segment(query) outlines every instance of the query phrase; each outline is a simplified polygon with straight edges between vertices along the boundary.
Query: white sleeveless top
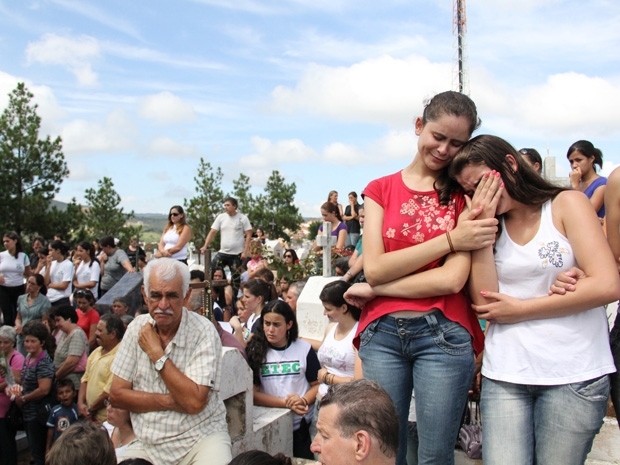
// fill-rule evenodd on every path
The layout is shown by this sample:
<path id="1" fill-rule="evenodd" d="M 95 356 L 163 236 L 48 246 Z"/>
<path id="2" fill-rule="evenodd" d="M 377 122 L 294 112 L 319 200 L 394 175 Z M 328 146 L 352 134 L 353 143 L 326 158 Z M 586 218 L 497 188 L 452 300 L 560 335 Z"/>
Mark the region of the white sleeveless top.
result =
<path id="1" fill-rule="evenodd" d="M 490 323 L 486 338 L 482 374 L 491 379 L 518 384 L 547 385 L 559 385 L 589 380 L 615 371 L 609 343 L 608 325 L 604 308 L 597 307 L 573 315 L 528 321 L 512 324 Z M 502 232 L 496 244 L 495 261 L 499 279 L 499 292 L 520 299 L 529 299 L 547 296 L 550 288 L 559 273 L 578 265 L 567 238 L 558 231 L 553 224 L 550 200 L 543 205 L 539 230 L 530 242 L 522 246 L 511 241 L 502 219 Z"/>
<path id="2" fill-rule="evenodd" d="M 334 336 L 337 325 L 334 325 L 326 336 L 317 353 L 320 364 L 330 373 L 340 377 L 354 377 L 355 353 L 353 343 L 353 339 L 357 331 L 358 325 L 357 321 L 346 337 L 339 341 L 335 340 Z M 329 388 L 327 384 L 321 382 L 318 393 L 320 397 L 326 394 Z"/>
<path id="3" fill-rule="evenodd" d="M 164 247 L 166 251 L 167 250 L 177 245 L 180 236 L 176 230 L 176 226 L 174 226 L 167 230 L 163 236 Z M 178 260 L 183 260 L 187 259 L 187 242 L 179 251 L 171 255 L 171 258 Z"/>

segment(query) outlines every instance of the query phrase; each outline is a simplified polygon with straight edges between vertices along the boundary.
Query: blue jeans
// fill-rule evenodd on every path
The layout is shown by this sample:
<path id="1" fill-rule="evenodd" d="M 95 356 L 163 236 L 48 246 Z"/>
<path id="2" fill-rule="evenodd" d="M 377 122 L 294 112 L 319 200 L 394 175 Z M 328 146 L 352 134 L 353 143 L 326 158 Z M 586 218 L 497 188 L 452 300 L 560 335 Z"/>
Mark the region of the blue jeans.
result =
<path id="1" fill-rule="evenodd" d="M 610 343 L 614 361 L 617 372 L 610 374 L 611 388 L 611 397 L 616 415 L 620 422 L 620 311 L 616 317 L 614 325 L 610 334 Z"/>
<path id="2" fill-rule="evenodd" d="M 348 233 L 347 236 L 345 243 L 345 247 L 347 246 L 351 246 L 355 247 L 357 243 L 360 238 L 360 233 Z"/>
<path id="3" fill-rule="evenodd" d="M 609 394 L 609 377 L 606 375 L 599 378 L 578 383 L 550 386 L 514 384 L 483 378 L 482 384 L 481 405 L 483 432 L 483 465 L 528 465 L 532 464 L 551 465 L 583 465 L 590 450 L 595 436 L 602 426 Z"/>
<path id="4" fill-rule="evenodd" d="M 397 318 L 385 316 L 373 322 L 362 332 L 359 354 L 363 364 L 364 377 L 378 381 L 391 397 L 396 407 L 399 419 L 399 446 L 396 465 L 406 465 L 409 407 L 414 385 L 419 444 L 418 449 L 418 465 L 452 465 L 454 461 L 454 448 L 463 412 L 474 373 L 474 356 L 470 334 L 460 325 L 447 319 L 439 310 L 419 318 Z"/>

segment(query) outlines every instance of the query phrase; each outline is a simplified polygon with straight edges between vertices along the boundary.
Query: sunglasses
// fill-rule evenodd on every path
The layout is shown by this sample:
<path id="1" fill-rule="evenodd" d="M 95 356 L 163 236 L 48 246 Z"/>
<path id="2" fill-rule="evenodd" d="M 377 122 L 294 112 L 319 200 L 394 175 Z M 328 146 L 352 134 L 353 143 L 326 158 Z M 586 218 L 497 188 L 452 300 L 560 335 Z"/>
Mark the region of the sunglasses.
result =
<path id="1" fill-rule="evenodd" d="M 289 254 L 287 254 L 283 256 L 285 257 L 283 258 L 293 258 L 293 256 Z"/>
<path id="2" fill-rule="evenodd" d="M 92 292 L 88 291 L 80 290 L 75 293 L 76 298 L 77 297 L 93 297 L 93 296 Z"/>
<path id="3" fill-rule="evenodd" d="M 172 212 L 174 213 L 170 213 L 170 216 L 175 217 L 176 217 L 182 214 L 180 213 Z"/>

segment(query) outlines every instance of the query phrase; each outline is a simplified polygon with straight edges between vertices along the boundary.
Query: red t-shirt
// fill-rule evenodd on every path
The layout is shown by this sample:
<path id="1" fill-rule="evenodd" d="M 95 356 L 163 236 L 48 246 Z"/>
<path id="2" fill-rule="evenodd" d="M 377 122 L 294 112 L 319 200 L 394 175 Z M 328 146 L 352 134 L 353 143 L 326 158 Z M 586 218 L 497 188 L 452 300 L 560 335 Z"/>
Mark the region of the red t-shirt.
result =
<path id="1" fill-rule="evenodd" d="M 75 309 L 78 316 L 78 320 L 77 324 L 84 332 L 90 341 L 90 331 L 91 325 L 95 325 L 100 321 L 100 316 L 98 312 L 94 309 L 92 309 L 86 313 L 84 313 L 79 309 Z"/>
<path id="2" fill-rule="evenodd" d="M 465 204 L 462 194 L 454 193 L 448 205 L 440 205 L 436 191 L 419 192 L 410 189 L 403 183 L 401 171 L 397 173 L 372 181 L 363 192 L 363 196 L 371 199 L 384 209 L 384 214 L 382 236 L 386 253 L 400 250 L 444 234 L 454 228 Z M 475 353 L 481 352 L 483 345 L 483 334 L 466 295 L 462 291 L 455 294 L 416 299 L 388 297 L 378 297 L 365 305 L 361 315 L 355 342 L 359 346 L 359 334 L 372 322 L 391 313 L 401 311 L 428 311 L 434 308 L 441 310 L 448 319 L 462 325 L 472 335 Z M 443 264 L 445 257 L 428 264 L 416 271 L 424 271 L 438 267 Z"/>

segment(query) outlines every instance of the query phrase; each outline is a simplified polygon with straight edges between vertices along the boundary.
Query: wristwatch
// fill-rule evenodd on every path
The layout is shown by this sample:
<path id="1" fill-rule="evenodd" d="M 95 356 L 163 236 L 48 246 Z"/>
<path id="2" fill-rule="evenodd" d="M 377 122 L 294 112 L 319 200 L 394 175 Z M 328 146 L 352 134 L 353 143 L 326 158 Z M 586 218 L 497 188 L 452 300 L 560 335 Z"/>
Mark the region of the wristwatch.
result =
<path id="1" fill-rule="evenodd" d="M 165 354 L 155 362 L 155 368 L 157 372 L 160 372 L 164 367 L 166 361 L 169 357 L 169 355 Z"/>

